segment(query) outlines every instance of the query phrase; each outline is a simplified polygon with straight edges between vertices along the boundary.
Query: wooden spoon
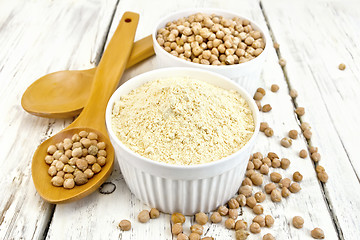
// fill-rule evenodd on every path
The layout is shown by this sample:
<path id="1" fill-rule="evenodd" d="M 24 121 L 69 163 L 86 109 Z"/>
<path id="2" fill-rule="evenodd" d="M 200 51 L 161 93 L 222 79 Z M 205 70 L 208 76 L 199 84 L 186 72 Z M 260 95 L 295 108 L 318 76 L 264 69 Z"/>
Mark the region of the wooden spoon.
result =
<path id="1" fill-rule="evenodd" d="M 94 79 L 89 100 L 78 118 L 66 128 L 52 137 L 42 143 L 35 152 L 32 161 L 32 176 L 35 187 L 42 198 L 51 203 L 63 203 L 79 199 L 88 195 L 96 190 L 108 177 L 112 170 L 114 159 L 114 150 L 109 139 L 105 125 L 105 114 L 106 106 L 111 95 L 115 90 L 124 70 L 132 48 L 137 25 L 138 23 L 139 15 L 131 12 L 125 12 L 97 68 Z M 66 189 L 62 187 L 55 187 L 50 183 L 51 178 L 47 172 L 49 167 L 45 162 L 44 159 L 47 154 L 47 148 L 51 145 L 61 142 L 65 138 L 71 138 L 73 134 L 78 133 L 83 130 L 96 133 L 101 141 L 106 143 L 107 158 L 106 163 L 98 174 L 96 174 L 85 184 L 80 186 L 76 186 L 72 189 Z"/>
<path id="2" fill-rule="evenodd" d="M 79 115 L 89 98 L 91 87 L 96 69 L 96 68 L 85 70 L 69 70 L 56 72 L 43 76 L 30 85 L 24 93 L 21 100 L 21 104 L 24 110 L 36 116 L 51 118 L 67 118 Z M 126 65 L 127 69 L 149 57 L 154 55 L 152 36 L 150 35 L 134 43 L 134 45 L 129 60 Z"/>

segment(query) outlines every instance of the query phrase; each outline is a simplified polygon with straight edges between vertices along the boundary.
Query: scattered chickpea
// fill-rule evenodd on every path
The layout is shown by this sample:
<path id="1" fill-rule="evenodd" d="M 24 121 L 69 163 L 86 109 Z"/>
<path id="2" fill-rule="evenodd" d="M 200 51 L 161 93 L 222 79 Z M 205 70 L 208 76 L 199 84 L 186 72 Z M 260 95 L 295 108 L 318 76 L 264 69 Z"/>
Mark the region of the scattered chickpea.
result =
<path id="1" fill-rule="evenodd" d="M 319 228 L 314 228 L 311 232 L 311 236 L 315 239 L 324 239 L 325 237 L 323 230 Z"/>
<path id="2" fill-rule="evenodd" d="M 278 189 L 273 189 L 271 193 L 271 200 L 274 202 L 280 202 L 282 198 L 281 193 Z"/>
<path id="3" fill-rule="evenodd" d="M 262 214 L 264 210 L 262 206 L 259 204 L 255 205 L 253 208 L 253 212 L 257 215 L 258 215 Z"/>
<path id="4" fill-rule="evenodd" d="M 245 185 L 252 186 L 252 182 L 250 178 L 248 177 L 247 177 L 243 180 L 242 185 L 243 186 L 247 186 Z"/>
<path id="5" fill-rule="evenodd" d="M 257 101 L 262 100 L 263 96 L 263 94 L 259 92 L 256 92 L 254 95 L 253 99 L 255 100 L 259 100 Z"/>
<path id="6" fill-rule="evenodd" d="M 271 164 L 273 168 L 279 168 L 281 165 L 281 161 L 279 159 L 275 158 L 276 159 L 273 159 Z"/>
<path id="7" fill-rule="evenodd" d="M 294 217 L 293 218 L 292 223 L 294 227 L 299 229 L 303 227 L 304 221 L 304 219 L 300 216 L 296 216 Z"/>
<path id="8" fill-rule="evenodd" d="M 307 151 L 304 149 L 303 149 L 299 152 L 299 156 L 302 158 L 306 158 L 308 155 Z"/>
<path id="9" fill-rule="evenodd" d="M 292 89 L 291 88 L 290 93 L 291 98 L 296 98 L 298 96 L 298 92 L 294 89 Z"/>
<path id="10" fill-rule="evenodd" d="M 150 213 L 149 211 L 150 217 L 151 219 L 155 219 L 159 217 L 160 215 L 160 214 L 159 210 L 155 208 L 151 208 Z"/>
<path id="11" fill-rule="evenodd" d="M 328 180 L 328 175 L 324 170 L 323 172 L 319 172 L 317 175 L 318 178 L 321 182 L 326 183 Z"/>
<path id="12" fill-rule="evenodd" d="M 288 136 L 292 139 L 297 139 L 298 135 L 298 134 L 297 130 L 290 130 L 288 134 Z"/>
<path id="13" fill-rule="evenodd" d="M 323 166 L 319 165 L 317 165 L 316 168 L 316 172 L 318 173 L 325 172 L 325 168 Z"/>
<path id="14" fill-rule="evenodd" d="M 277 92 L 279 90 L 279 86 L 276 84 L 272 84 L 271 87 L 271 91 L 273 92 Z"/>
<path id="15" fill-rule="evenodd" d="M 282 178 L 282 175 L 280 173 L 274 172 L 270 174 L 270 180 L 276 183 L 279 183 Z"/>
<path id="16" fill-rule="evenodd" d="M 279 49 L 280 45 L 278 44 L 280 43 L 274 42 L 273 46 L 275 49 Z"/>
<path id="17" fill-rule="evenodd" d="M 282 158 L 280 162 L 281 165 L 280 165 L 282 169 L 287 169 L 288 168 L 290 164 L 290 160 L 286 158 Z"/>
<path id="18" fill-rule="evenodd" d="M 256 158 L 254 159 L 253 160 L 253 164 L 255 169 L 258 170 L 259 170 L 262 164 L 263 164 L 261 160 Z"/>
<path id="19" fill-rule="evenodd" d="M 345 70 L 346 66 L 344 63 L 340 63 L 342 64 L 339 64 L 338 68 L 340 69 L 338 70 Z"/>
<path id="20" fill-rule="evenodd" d="M 272 163 L 270 159 L 267 157 L 266 157 L 262 159 L 263 164 L 265 164 L 270 167 Z"/>
<path id="21" fill-rule="evenodd" d="M 235 209 L 239 208 L 239 204 L 238 201 L 235 200 L 237 199 L 233 198 L 228 201 L 228 205 L 230 209 Z"/>
<path id="22" fill-rule="evenodd" d="M 253 170 L 254 169 L 254 165 L 252 161 L 249 161 L 247 166 L 247 170 Z"/>
<path id="23" fill-rule="evenodd" d="M 250 233 L 244 229 L 239 229 L 241 230 L 238 230 L 234 233 L 236 233 L 236 240 L 246 240 Z"/>
<path id="24" fill-rule="evenodd" d="M 267 156 L 270 160 L 279 159 L 278 155 L 277 154 L 273 152 L 269 152 Z"/>
<path id="25" fill-rule="evenodd" d="M 295 182 L 299 182 L 302 181 L 303 177 L 297 170 L 296 173 L 295 171 L 293 175 L 293 179 Z"/>
<path id="26" fill-rule="evenodd" d="M 246 198 L 243 194 L 239 194 L 236 198 L 236 199 L 241 207 L 245 206 L 246 204 Z"/>
<path id="27" fill-rule="evenodd" d="M 268 128 L 269 128 L 269 126 L 267 122 L 261 122 L 260 125 L 260 131 L 263 132 Z"/>
<path id="28" fill-rule="evenodd" d="M 263 240 L 275 240 L 275 237 L 270 233 L 268 233 L 263 236 Z"/>
<path id="29" fill-rule="evenodd" d="M 228 218 L 225 222 L 225 227 L 228 229 L 234 229 L 235 227 L 235 220 L 231 218 Z"/>
<path id="30" fill-rule="evenodd" d="M 275 220 L 274 219 L 271 215 L 266 215 L 265 218 L 265 225 L 270 228 L 271 227 L 273 226 Z"/>
<path id="31" fill-rule="evenodd" d="M 265 227 L 266 223 L 265 225 L 265 221 L 264 217 L 257 215 L 259 216 L 256 216 L 254 217 L 253 222 L 255 222 L 259 224 L 261 228 L 262 227 Z"/>
<path id="32" fill-rule="evenodd" d="M 243 221 L 245 220 L 239 219 L 241 220 L 237 220 L 235 223 L 235 230 L 239 230 L 242 229 L 246 230 L 247 228 L 247 222 Z"/>
<path id="33" fill-rule="evenodd" d="M 272 108 L 270 104 L 265 104 L 262 108 L 262 112 L 268 112 L 272 110 Z"/>
<path id="34" fill-rule="evenodd" d="M 260 87 L 260 89 L 259 87 L 256 91 L 260 93 L 264 96 L 266 95 L 266 93 L 265 89 Z"/>
<path id="35" fill-rule="evenodd" d="M 260 168 L 260 173 L 266 175 L 269 173 L 269 166 L 266 164 L 262 164 Z"/>
<path id="36" fill-rule="evenodd" d="M 142 223 L 145 223 L 149 221 L 150 217 L 149 211 L 147 210 L 142 210 L 138 215 L 138 221 Z"/>
<path id="37" fill-rule="evenodd" d="M 264 188 L 266 193 L 268 194 L 272 194 L 271 193 L 275 188 L 276 190 L 276 185 L 275 184 L 271 182 L 271 183 L 266 184 Z"/>
<path id="38" fill-rule="evenodd" d="M 254 198 L 255 196 L 256 201 L 259 203 L 263 202 L 266 198 L 266 196 L 263 192 L 259 191 L 260 192 L 255 193 Z"/>
<path id="39" fill-rule="evenodd" d="M 181 223 L 175 223 L 177 224 L 173 224 L 172 227 L 172 233 L 173 235 L 177 235 L 183 231 L 183 228 Z"/>
<path id="40" fill-rule="evenodd" d="M 313 146 L 310 146 L 309 151 L 311 154 L 315 152 L 318 152 L 318 148 Z"/>
<path id="41" fill-rule="evenodd" d="M 196 213 L 195 216 L 195 220 L 198 224 L 202 225 L 206 224 L 208 220 L 208 216 L 204 213 L 202 212 L 198 212 L 200 213 Z"/>
<path id="42" fill-rule="evenodd" d="M 179 235 L 178 233 L 177 240 L 187 240 L 190 238 L 188 236 L 182 233 L 180 233 Z"/>
<path id="43" fill-rule="evenodd" d="M 282 187 L 281 192 L 281 196 L 285 198 L 288 198 L 286 197 L 290 196 L 291 193 L 287 187 Z"/>
<path id="44" fill-rule="evenodd" d="M 300 128 L 301 126 L 301 128 L 303 132 L 307 130 L 310 130 L 311 128 L 310 124 L 306 122 L 302 122 Z"/>
<path id="45" fill-rule="evenodd" d="M 251 196 L 250 198 L 249 196 L 246 200 L 246 203 L 248 207 L 253 208 L 254 208 L 254 207 L 257 203 L 256 199 L 254 198 L 256 197 Z"/>
<path id="46" fill-rule="evenodd" d="M 259 224 L 257 222 L 253 222 L 250 226 L 250 232 L 255 233 L 253 234 L 257 234 L 261 232 L 261 228 Z"/>
<path id="47" fill-rule="evenodd" d="M 305 109 L 302 107 L 297 107 L 295 111 L 295 113 L 299 116 L 303 116 L 305 113 Z"/>
<path id="48" fill-rule="evenodd" d="M 229 209 L 229 210 L 228 214 L 229 218 L 235 219 L 233 220 L 237 219 L 238 215 L 239 214 L 238 209 Z"/>
<path id="49" fill-rule="evenodd" d="M 210 217 L 210 221 L 213 223 L 218 223 L 222 221 L 222 217 L 219 212 L 215 212 L 213 213 L 212 213 Z"/>
<path id="50" fill-rule="evenodd" d="M 189 240 L 200 240 L 201 238 L 201 236 L 199 234 L 195 233 L 190 233 L 189 238 Z"/>
<path id="51" fill-rule="evenodd" d="M 315 162 L 317 162 L 321 160 L 321 156 L 320 153 L 316 152 L 315 152 L 311 154 L 311 159 Z"/>
<path id="52" fill-rule="evenodd" d="M 267 137 L 269 137 L 273 136 L 274 132 L 272 128 L 268 127 L 270 128 L 265 129 L 265 131 L 264 132 Z"/>
<path id="53" fill-rule="evenodd" d="M 259 173 L 255 173 L 251 175 L 250 178 L 255 186 L 260 186 L 263 182 L 263 175 Z"/>
<path id="54" fill-rule="evenodd" d="M 185 216 L 183 214 L 176 212 L 171 215 L 171 220 L 174 224 L 179 223 L 183 224 L 185 221 Z"/>
<path id="55" fill-rule="evenodd" d="M 279 183 L 279 187 L 282 187 L 280 188 L 285 187 L 286 188 L 290 187 L 291 181 L 289 178 L 283 178 Z"/>
<path id="56" fill-rule="evenodd" d="M 292 145 L 292 140 L 290 138 L 286 137 L 285 137 L 281 139 L 280 143 L 283 147 L 288 148 Z"/>
<path id="57" fill-rule="evenodd" d="M 310 140 L 312 135 L 312 132 L 309 130 L 305 130 L 303 133 L 304 137 L 308 140 Z"/>
<path id="58" fill-rule="evenodd" d="M 131 228 L 131 222 L 127 220 L 122 220 L 121 222 L 120 220 L 119 226 L 122 231 L 129 231 Z"/>
<path id="59" fill-rule="evenodd" d="M 300 184 L 296 182 L 294 183 L 292 183 L 289 188 L 290 192 L 292 193 L 296 193 L 300 191 L 301 189 Z"/>
<path id="60" fill-rule="evenodd" d="M 286 60 L 284 58 L 280 58 L 279 61 L 279 63 L 281 67 L 285 67 L 286 65 Z"/>

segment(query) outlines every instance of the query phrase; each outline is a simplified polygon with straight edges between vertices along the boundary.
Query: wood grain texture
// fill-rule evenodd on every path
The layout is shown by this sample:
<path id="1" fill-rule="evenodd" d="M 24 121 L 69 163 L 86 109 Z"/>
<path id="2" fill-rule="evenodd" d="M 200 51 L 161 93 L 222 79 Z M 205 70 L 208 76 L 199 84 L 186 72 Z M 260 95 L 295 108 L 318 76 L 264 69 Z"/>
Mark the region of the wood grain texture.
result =
<path id="1" fill-rule="evenodd" d="M 340 237 L 346 239 L 352 239 L 360 234 L 360 229 L 356 227 L 360 220 L 360 188 L 359 179 L 360 163 L 358 159 L 358 143 L 357 139 L 360 132 L 358 121 L 360 114 L 358 104 L 360 97 L 356 92 L 360 89 L 359 74 L 360 45 L 358 41 L 360 29 L 359 21 L 360 7 L 359 2 L 351 1 L 314 1 L 311 5 L 307 5 L 300 1 L 289 2 L 280 0 L 275 0 L 271 4 L 267 1 L 262 1 L 263 7 L 276 39 L 280 44 L 280 55 L 287 60 L 286 71 L 289 86 L 299 91 L 299 96 L 295 102 L 297 106 L 305 107 L 306 113 L 300 120 L 311 123 L 313 135 L 310 144 L 318 147 L 322 157 L 320 165 L 324 166 L 329 176 L 329 180 L 324 186 L 324 192 L 336 217 Z M 345 71 L 340 71 L 337 66 L 343 62 L 347 67 Z"/>
<path id="2" fill-rule="evenodd" d="M 93 67 L 102 51 L 104 39 L 107 33 L 108 26 L 111 20 L 116 1 L 75 1 L 71 0 L 57 1 L 0 1 L 0 33 L 1 37 L 0 46 L 0 81 L 2 85 L 0 89 L 0 128 L 2 157 L 0 158 L 1 168 L 0 168 L 2 192 L 0 199 L 0 239 L 42 239 L 53 211 L 53 206 L 44 202 L 36 192 L 32 182 L 30 172 L 31 158 L 37 146 L 48 137 L 61 130 L 70 123 L 73 119 L 59 120 L 38 118 L 30 115 L 21 109 L 20 102 L 21 97 L 27 86 L 35 80 L 45 74 L 54 71 L 72 68 L 78 69 Z"/>
<path id="3" fill-rule="evenodd" d="M 265 154 L 269 151 L 277 152 L 279 156 L 291 159 L 291 167 L 286 171 L 275 169 L 285 176 L 291 178 L 293 172 L 300 171 L 304 177 L 302 184 L 303 190 L 280 203 L 273 204 L 269 198 L 262 204 L 265 209 L 264 213 L 273 215 L 275 219 L 275 225 L 272 229 L 263 228 L 262 234 L 252 235 L 248 239 L 260 239 L 265 233 L 270 232 L 278 239 L 312 239 L 309 232 L 315 227 L 321 227 L 326 233 L 327 239 L 337 239 L 337 233 L 334 227 L 332 218 L 322 194 L 322 189 L 317 180 L 313 166 L 310 158 L 302 159 L 298 157 L 299 150 L 307 148 L 307 144 L 302 136 L 294 142 L 292 147 L 288 149 L 282 148 L 279 144 L 280 139 L 285 136 L 289 130 L 294 129 L 300 131 L 297 119 L 294 113 L 294 106 L 288 93 L 288 86 L 281 69 L 277 63 L 278 59 L 275 50 L 271 49 L 264 68 L 262 85 L 268 92 L 262 102 L 271 104 L 274 108 L 271 112 L 262 114 L 263 119 L 268 122 L 275 132 L 275 137 L 267 138 L 261 132 L 255 150 Z M 90 236 L 95 239 L 108 239 L 112 238 L 127 239 L 177 239 L 171 235 L 170 215 L 163 214 L 157 219 L 143 225 L 137 221 L 137 214 L 142 210 L 151 208 L 142 204 L 134 195 L 130 193 L 121 175 L 119 168 L 116 163 L 115 170 L 109 180 L 117 186 L 114 193 L 106 195 L 96 192 L 90 196 L 75 203 L 57 206 L 47 239 L 51 239 L 60 234 L 76 239 Z M 145 36 L 150 33 L 157 20 L 171 12 L 192 7 L 215 7 L 232 10 L 256 20 L 266 30 L 266 23 L 258 1 L 186 1 L 176 2 L 160 1 L 138 1 L 122 0 L 119 4 L 109 36 L 111 35 L 120 17 L 124 11 L 134 11 L 140 13 L 140 21 L 137 34 L 137 39 Z M 233 231 L 225 229 L 224 224 L 213 224 L 207 223 L 205 227 L 204 236 L 211 236 L 217 239 L 234 239 L 235 235 Z M 157 65 L 154 57 L 144 63 L 140 64 L 126 72 L 122 79 L 123 82 L 134 76 L 161 66 Z M 129 219 L 134 226 L 130 232 L 121 232 L 117 226 L 121 219 Z M 291 224 L 292 216 L 301 215 L 305 220 L 304 228 L 300 230 L 294 228 Z M 255 215 L 247 208 L 244 208 L 244 219 L 250 223 Z M 190 225 L 194 223 L 193 217 L 187 217 L 184 227 L 184 232 L 188 234 Z M 269 89 L 272 83 L 276 83 L 281 87 L 278 93 L 271 93 Z M 101 233 L 95 229 L 102 229 Z M 261 188 L 255 188 L 255 192 Z"/>

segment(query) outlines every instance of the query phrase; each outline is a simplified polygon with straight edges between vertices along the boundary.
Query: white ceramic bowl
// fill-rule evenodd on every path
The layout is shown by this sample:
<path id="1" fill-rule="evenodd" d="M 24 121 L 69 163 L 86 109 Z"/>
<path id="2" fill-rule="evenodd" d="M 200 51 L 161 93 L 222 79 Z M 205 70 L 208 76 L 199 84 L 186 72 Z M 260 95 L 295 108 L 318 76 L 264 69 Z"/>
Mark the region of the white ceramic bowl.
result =
<path id="1" fill-rule="evenodd" d="M 131 191 L 141 200 L 150 206 L 155 207 L 164 212 L 168 213 L 179 212 L 190 215 L 200 211 L 208 212 L 223 204 L 233 196 L 237 191 L 243 180 L 249 157 L 255 143 L 255 139 L 258 134 L 259 128 L 259 113 L 256 105 L 253 99 L 243 88 L 224 76 L 207 71 L 193 68 L 161 68 L 137 76 L 127 81 L 116 90 L 110 99 L 106 111 L 106 123 L 110 138 L 115 150 L 115 153 L 125 180 Z M 119 100 L 121 96 L 128 94 L 131 91 L 149 81 L 161 78 L 176 77 L 190 77 L 224 88 L 238 91 L 247 101 L 253 114 L 255 125 L 255 132 L 247 144 L 241 149 L 235 153 L 225 158 L 209 163 L 197 165 L 185 166 L 168 164 L 154 161 L 146 158 L 132 151 L 119 141 L 112 129 L 111 119 L 114 102 Z"/>
<path id="2" fill-rule="evenodd" d="M 230 78 L 244 88 L 252 95 L 256 92 L 256 89 L 261 85 L 260 77 L 268 49 L 267 37 L 264 31 L 252 20 L 230 11 L 208 8 L 204 9 L 198 8 L 200 9 L 191 9 L 173 13 L 163 18 L 157 23 L 155 28 L 152 33 L 154 49 L 156 54 L 157 66 L 162 67 L 192 67 L 212 71 L 221 74 Z M 187 17 L 198 12 L 210 14 L 214 13 L 227 18 L 238 17 L 241 19 L 245 19 L 250 21 L 253 29 L 260 31 L 265 41 L 265 47 L 263 52 L 257 57 L 247 62 L 239 64 L 218 66 L 212 65 L 207 65 L 190 62 L 175 56 L 167 52 L 156 42 L 157 30 L 164 27 L 168 22 L 179 19 L 183 17 Z"/>

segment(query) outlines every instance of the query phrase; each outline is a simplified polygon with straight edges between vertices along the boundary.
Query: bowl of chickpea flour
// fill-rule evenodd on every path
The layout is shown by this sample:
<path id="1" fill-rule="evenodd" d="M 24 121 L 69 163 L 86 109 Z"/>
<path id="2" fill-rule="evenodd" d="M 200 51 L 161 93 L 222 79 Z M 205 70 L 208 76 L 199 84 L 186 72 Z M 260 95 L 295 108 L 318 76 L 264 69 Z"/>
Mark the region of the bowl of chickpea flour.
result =
<path id="1" fill-rule="evenodd" d="M 152 35 L 154 48 L 156 55 L 158 66 L 163 67 L 171 67 L 175 66 L 184 67 L 193 67 L 211 71 L 221 74 L 231 79 L 247 90 L 251 95 L 254 94 L 260 83 L 260 76 L 264 63 L 268 49 L 267 44 L 268 35 L 251 19 L 241 16 L 234 12 L 217 9 L 203 9 L 191 9 L 173 13 L 163 18 L 157 23 Z"/>
<path id="2" fill-rule="evenodd" d="M 247 91 L 231 80 L 219 74 L 200 69 L 175 67 L 177 68 L 163 68 L 144 73 L 129 80 L 118 88 L 110 99 L 106 111 L 106 123 L 110 138 L 115 150 L 115 154 L 125 180 L 129 188 L 141 201 L 166 213 L 180 212 L 190 215 L 200 211 L 208 212 L 223 204 L 237 192 L 243 179 L 249 157 L 259 131 L 259 113 L 256 104 Z"/>

